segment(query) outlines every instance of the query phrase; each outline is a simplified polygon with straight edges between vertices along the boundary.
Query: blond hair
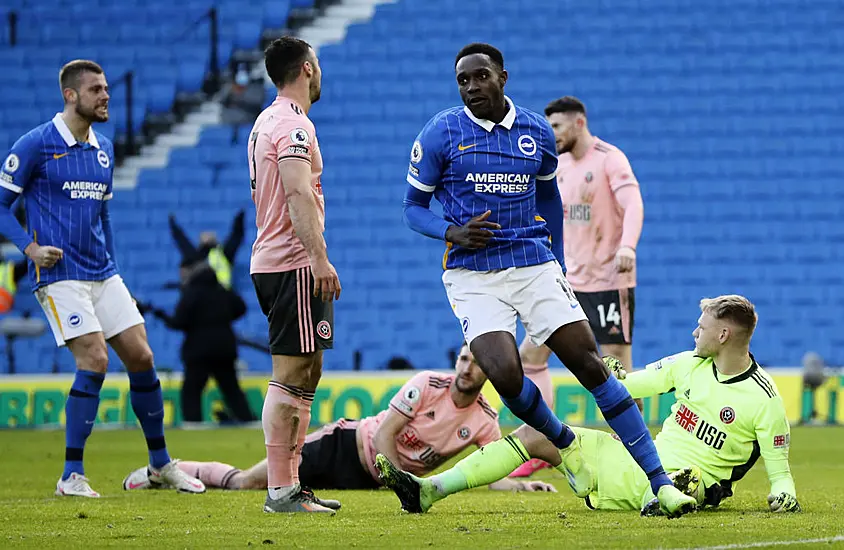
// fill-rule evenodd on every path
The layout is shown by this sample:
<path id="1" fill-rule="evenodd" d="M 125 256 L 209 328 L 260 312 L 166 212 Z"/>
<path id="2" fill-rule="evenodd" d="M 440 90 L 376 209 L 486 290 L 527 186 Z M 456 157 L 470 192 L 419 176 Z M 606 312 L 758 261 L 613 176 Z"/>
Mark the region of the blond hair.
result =
<path id="1" fill-rule="evenodd" d="M 748 339 L 754 333 L 758 318 L 753 304 L 745 297 L 738 295 L 725 295 L 714 298 L 705 298 L 700 301 L 700 309 L 704 314 L 708 314 L 719 320 L 727 320 L 740 329 L 746 331 Z"/>

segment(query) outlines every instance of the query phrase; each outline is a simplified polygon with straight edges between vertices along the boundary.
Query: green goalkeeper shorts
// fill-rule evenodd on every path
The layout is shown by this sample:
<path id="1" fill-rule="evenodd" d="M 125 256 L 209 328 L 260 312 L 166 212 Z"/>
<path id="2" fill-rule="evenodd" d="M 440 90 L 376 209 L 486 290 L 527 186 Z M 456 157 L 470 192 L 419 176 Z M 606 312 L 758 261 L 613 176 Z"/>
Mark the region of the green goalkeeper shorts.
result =
<path id="1" fill-rule="evenodd" d="M 649 482 L 645 474 L 624 447 L 623 443 L 616 439 L 612 434 L 596 430 L 574 427 L 573 430 L 581 436 L 581 445 L 584 458 L 597 476 L 597 489 L 587 497 L 587 506 L 599 510 L 639 510 L 653 498 Z"/>

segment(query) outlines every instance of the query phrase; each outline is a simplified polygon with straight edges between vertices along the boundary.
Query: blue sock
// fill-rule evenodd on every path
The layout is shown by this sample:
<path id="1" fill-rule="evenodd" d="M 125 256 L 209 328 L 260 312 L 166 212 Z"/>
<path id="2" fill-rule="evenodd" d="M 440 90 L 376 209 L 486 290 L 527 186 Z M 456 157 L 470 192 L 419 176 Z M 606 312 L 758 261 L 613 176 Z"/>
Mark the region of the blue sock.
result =
<path id="1" fill-rule="evenodd" d="M 536 385 L 528 377 L 523 377 L 523 386 L 519 395 L 514 398 L 506 398 L 502 396 L 502 401 L 515 416 L 544 435 L 561 450 L 568 447 L 575 438 L 574 432 L 556 417 L 543 399 Z"/>
<path id="2" fill-rule="evenodd" d="M 653 441 L 642 416 L 634 401 L 625 387 L 615 378 L 610 376 L 608 380 L 591 391 L 606 421 L 621 439 L 627 450 L 646 474 L 651 484 L 652 490 L 655 496 L 661 486 L 672 484 L 664 470 Z"/>
<path id="3" fill-rule="evenodd" d="M 73 472 L 84 476 L 83 455 L 85 443 L 92 431 L 99 404 L 99 394 L 105 378 L 104 374 L 87 371 L 77 371 L 65 406 L 66 420 L 66 442 L 65 465 L 61 480 L 66 480 Z"/>
<path id="4" fill-rule="evenodd" d="M 150 464 L 156 468 L 161 468 L 171 460 L 166 447 L 163 422 L 164 416 L 164 407 L 161 386 L 154 368 L 147 371 L 129 373 L 131 402 L 133 410 L 141 425 L 148 447 Z"/>

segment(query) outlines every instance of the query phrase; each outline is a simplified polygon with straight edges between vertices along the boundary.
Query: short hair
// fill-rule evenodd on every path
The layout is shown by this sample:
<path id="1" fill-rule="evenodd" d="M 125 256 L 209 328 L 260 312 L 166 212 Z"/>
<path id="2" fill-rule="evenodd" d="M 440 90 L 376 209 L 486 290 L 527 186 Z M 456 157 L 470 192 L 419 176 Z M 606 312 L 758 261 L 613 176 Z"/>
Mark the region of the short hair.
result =
<path id="1" fill-rule="evenodd" d="M 503 55 L 500 50 L 489 44 L 483 43 L 471 43 L 460 50 L 455 59 L 455 68 L 461 59 L 470 55 L 477 54 L 483 54 L 488 56 L 499 69 L 504 70 L 504 60 Z"/>
<path id="2" fill-rule="evenodd" d="M 564 114 L 569 113 L 578 113 L 586 115 L 586 108 L 582 101 L 573 96 L 564 96 L 564 97 L 551 101 L 546 107 L 544 112 L 546 117 L 548 117 L 555 113 L 560 113 Z"/>
<path id="3" fill-rule="evenodd" d="M 81 76 L 86 72 L 90 72 L 96 74 L 104 74 L 104 71 L 100 65 L 93 61 L 89 60 L 78 59 L 69 62 L 62 67 L 60 71 L 59 78 L 61 90 L 70 88 L 78 91 Z"/>
<path id="4" fill-rule="evenodd" d="M 754 305 L 745 297 L 738 295 L 723 295 L 715 298 L 705 298 L 700 301 L 700 309 L 704 314 L 708 314 L 719 320 L 727 320 L 746 332 L 749 338 L 755 329 L 758 319 Z"/>
<path id="5" fill-rule="evenodd" d="M 299 75 L 302 65 L 308 58 L 312 46 L 305 41 L 291 36 L 284 36 L 271 42 L 264 52 L 265 60 L 265 67 L 268 75 L 274 84 L 278 87 L 293 83 Z"/>

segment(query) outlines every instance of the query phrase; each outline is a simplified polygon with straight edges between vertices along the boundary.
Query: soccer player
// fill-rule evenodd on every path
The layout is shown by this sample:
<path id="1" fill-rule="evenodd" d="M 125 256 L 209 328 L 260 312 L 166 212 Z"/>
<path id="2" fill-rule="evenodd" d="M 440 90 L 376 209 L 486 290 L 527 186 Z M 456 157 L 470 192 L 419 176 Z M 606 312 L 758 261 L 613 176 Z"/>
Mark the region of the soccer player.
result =
<path id="1" fill-rule="evenodd" d="M 519 107 L 503 94 L 507 77 L 501 52 L 487 44 L 470 44 L 459 52 L 455 61 L 456 82 L 465 107 L 448 109 L 434 116 L 421 131 L 411 150 L 404 207 L 405 220 L 414 231 L 446 241 L 443 280 L 449 301 L 477 360 L 508 408 L 520 419 L 542 433 L 559 449 L 570 481 L 578 495 L 589 490 L 593 482 L 591 470 L 582 463 L 576 434 L 553 415 L 534 384 L 523 372 L 515 339 L 516 320 L 520 317 L 534 343 L 548 345 L 593 395 L 611 427 L 616 430 L 651 481 L 653 490 L 670 514 L 681 514 L 695 509 L 695 502 L 674 488 L 663 469 L 648 430 L 628 391 L 608 372 L 598 353 L 586 316 L 563 275 L 562 205 L 555 179 L 557 164 L 554 133 L 542 116 Z M 445 220 L 429 210 L 433 196 L 443 205 Z"/>
<path id="2" fill-rule="evenodd" d="M 449 459 L 471 445 L 484 446 L 501 438 L 496 413 L 480 393 L 486 378 L 475 362 L 468 347 L 464 344 L 457 359 L 454 376 L 428 371 L 420 372 L 408 381 L 393 398 L 388 409 L 375 416 L 356 421 L 343 420 L 330 424 L 307 436 L 299 465 L 300 483 L 305 486 L 329 489 L 374 489 L 382 486 L 373 460 L 376 454 L 385 453 L 404 469 L 422 475 L 430 472 Z M 179 462 L 179 467 L 203 480 L 207 486 L 233 490 L 262 489 L 267 488 L 267 464 L 264 460 L 245 471 L 217 462 Z M 526 482 L 504 479 L 490 484 L 490 489 L 501 490 L 557 492 L 551 484 L 540 482 Z M 157 488 L 161 486 L 142 467 L 131 473 L 124 481 L 125 489 Z M 339 502 L 325 500 L 334 507 L 339 508 Z"/>
<path id="3" fill-rule="evenodd" d="M 307 114 L 320 95 L 321 72 L 315 52 L 306 42 L 292 37 L 282 37 L 272 42 L 265 51 L 265 69 L 279 91 L 276 100 L 258 116 L 250 136 L 248 155 L 253 200 L 256 204 L 258 233 L 252 250 L 251 273 L 259 303 L 268 320 L 273 372 L 264 403 L 262 418 L 267 454 L 268 494 L 264 507 L 265 512 L 313 512 L 334 513 L 309 492 L 301 490 L 297 468 L 310 421 L 310 409 L 321 374 L 323 349 L 331 349 L 333 341 L 333 300 L 340 297 L 341 286 L 335 269 L 329 261 L 324 238 L 324 201 L 321 181 L 322 159 L 314 127 Z"/>
<path id="4" fill-rule="evenodd" d="M 66 438 L 65 467 L 55 489 L 58 496 L 100 497 L 90 486 L 83 467 L 83 448 L 96 420 L 100 392 L 108 366 L 107 343 L 115 350 L 128 371 L 132 407 L 142 427 L 148 448 L 151 476 L 183 492 L 204 493 L 204 484 L 175 467 L 166 448 L 163 426 L 164 409 L 162 394 L 142 318 L 117 270 L 108 204 L 112 197 L 113 143 L 92 128 L 92 123 L 108 121 L 108 85 L 102 68 L 92 61 L 75 60 L 62 67 L 59 78 L 65 109 L 51 120 L 28 132 L 14 144 L 0 171 L 0 231 L 29 258 L 31 286 L 44 310 L 58 346 L 67 346 L 74 356 L 77 370 L 66 404 Z M 18 196 L 24 196 L 28 231 L 20 226 L 9 209 Z"/>
<path id="5" fill-rule="evenodd" d="M 643 371 L 627 374 L 618 359 L 606 356 L 607 363 L 635 397 L 645 397 L 674 390 L 677 400 L 656 439 L 656 445 L 665 467 L 671 472 L 676 484 L 706 506 L 718 506 L 723 499 L 732 496 L 736 485 L 762 456 L 771 486 L 767 502 L 772 512 L 800 511 L 788 461 L 790 430 L 783 402 L 772 379 L 757 363 L 748 348 L 757 320 L 754 305 L 743 296 L 729 295 L 700 301 L 702 313 L 694 331 L 695 349 L 664 358 L 647 366 Z M 646 477 L 616 438 L 606 432 L 575 428 L 581 438 L 584 459 L 598 472 L 596 482 L 585 501 L 590 508 L 608 510 L 642 510 L 645 516 L 659 513 Z M 425 480 L 397 470 L 380 457 L 389 485 L 397 490 L 405 509 L 425 511 L 436 501 L 455 491 L 438 480 L 459 475 L 451 470 Z M 453 470 L 466 471 L 470 464 L 474 469 L 469 485 L 489 483 L 509 473 L 524 457 L 498 442 L 462 460 Z M 542 435 L 524 426 L 508 437 L 532 456 L 548 459 L 555 458 L 556 450 Z"/>
<path id="6" fill-rule="evenodd" d="M 588 128 L 585 105 L 576 98 L 568 96 L 550 102 L 545 109 L 545 116 L 554 131 L 559 162 L 556 177 L 564 208 L 565 264 L 568 269 L 566 277 L 585 312 L 603 354 L 619 358 L 627 369 L 632 370 L 632 339 L 635 302 L 635 252 L 641 232 L 643 219 L 643 204 L 638 184 L 628 160 L 622 151 L 592 135 Z M 524 339 L 520 351 L 525 370 L 536 373 L 546 370 L 550 349 L 532 344 L 529 338 Z M 528 476 L 545 465 L 540 461 L 531 461 L 514 472 L 512 476 Z"/>

